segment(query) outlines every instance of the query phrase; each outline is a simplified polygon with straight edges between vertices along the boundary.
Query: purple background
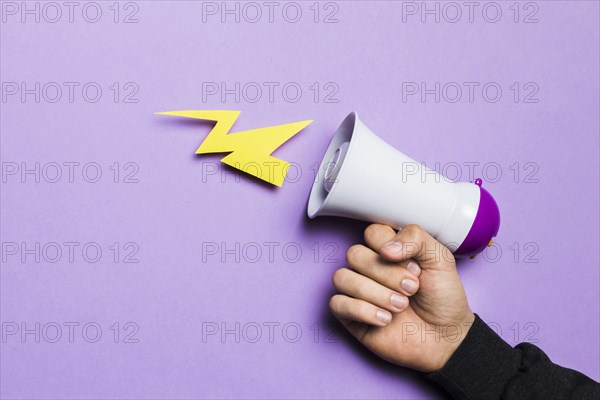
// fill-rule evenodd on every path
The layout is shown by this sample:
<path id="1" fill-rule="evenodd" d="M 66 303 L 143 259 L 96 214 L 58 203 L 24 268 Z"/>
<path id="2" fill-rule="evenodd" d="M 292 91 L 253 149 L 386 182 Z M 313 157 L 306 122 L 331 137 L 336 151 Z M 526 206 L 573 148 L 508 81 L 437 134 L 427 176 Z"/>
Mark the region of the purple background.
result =
<path id="1" fill-rule="evenodd" d="M 1 82 L 41 82 L 97 82 L 104 91 L 97 104 L 85 101 L 78 90 L 72 104 L 66 94 L 56 103 L 12 96 L 1 104 L 1 156 L 3 165 L 63 162 L 99 163 L 103 174 L 98 183 L 86 183 L 79 168 L 72 184 L 64 175 L 57 184 L 9 175 L 2 184 L 1 233 L 3 243 L 97 242 L 104 252 L 99 263 L 87 263 L 78 252 L 72 264 L 65 253 L 57 264 L 7 255 L 1 266 L 1 319 L 4 324 L 80 323 L 70 344 L 66 327 L 59 342 L 12 335 L 1 344 L 1 396 L 7 398 L 439 398 L 445 395 L 417 374 L 379 361 L 349 339 L 332 320 L 327 309 L 332 271 L 344 265 L 345 248 L 361 239 L 364 223 L 332 219 L 308 221 L 304 213 L 315 167 L 339 122 L 353 109 L 373 131 L 414 158 L 456 173 L 453 162 L 461 166 L 461 181 L 470 179 L 465 162 L 480 163 L 474 172 L 499 202 L 503 219 L 497 242 L 502 256 L 492 253 L 458 265 L 473 309 L 494 326 L 508 342 L 535 341 L 554 361 L 599 379 L 599 179 L 598 2 L 538 2 L 537 23 L 523 23 L 524 8 L 515 24 L 509 2 L 501 4 L 503 15 L 498 23 L 485 22 L 478 7 L 471 24 L 465 14 L 459 23 L 420 21 L 417 14 L 403 22 L 401 2 L 338 2 L 337 23 L 315 23 L 311 2 L 300 2 L 303 14 L 299 23 L 285 22 L 278 7 L 274 22 L 240 23 L 211 16 L 203 23 L 201 2 L 138 2 L 137 24 L 113 23 L 112 2 L 100 2 L 103 13 L 99 23 L 87 23 L 76 8 L 75 21 L 36 22 L 5 14 L 1 29 Z M 194 152 L 211 127 L 151 113 L 186 109 L 242 109 L 235 131 L 314 118 L 315 122 L 275 153 L 302 166 L 302 177 L 275 190 L 219 166 L 220 155 L 194 156 Z M 485 102 L 479 89 L 472 104 L 464 97 L 456 103 L 411 97 L 402 102 L 402 82 L 441 82 L 497 82 L 504 92 L 498 103 Z M 257 103 L 213 96 L 203 101 L 202 82 L 241 82 L 297 82 L 304 91 L 298 103 L 286 101 L 278 90 L 272 104 L 265 96 Z M 236 344 L 234 335 L 202 337 L 203 323 L 226 323 L 228 328 L 262 325 L 262 337 L 255 344 L 242 335 Z M 138 84 L 138 103 L 113 102 L 112 82 Z M 115 263 L 109 245 L 136 242 L 138 263 Z M 247 247 L 237 263 L 233 255 L 203 255 L 203 242 Z M 137 183 L 114 183 L 110 166 L 119 161 L 122 181 L 125 162 L 138 164 Z M 80 329 L 91 321 L 103 328 L 100 341 L 88 344 Z M 527 81 L 538 85 L 537 103 L 523 103 Z M 325 83 L 337 84 L 336 104 L 323 102 Z M 136 343 L 123 343 L 127 321 L 137 324 Z M 292 344 L 294 329 L 281 333 L 287 322 L 303 330 L 298 342 Z M 522 90 L 517 104 L 509 87 L 519 81 Z M 316 81 L 322 89 L 317 104 L 309 87 Z M 499 167 L 502 175 L 495 183 L 495 169 L 481 170 L 487 162 Z M 295 257 L 293 245 L 302 250 L 299 262 L 287 262 L 284 256 Z M 116 344 L 110 326 L 119 321 L 121 334 Z M 264 251 L 257 262 L 252 262 L 254 242 Z M 271 344 L 265 323 L 277 323 Z M 277 242 L 272 260 L 264 243 Z M 217 165 L 218 175 L 202 175 Z M 133 11 L 121 5 L 121 18 Z M 324 341 L 324 334 L 333 334 L 334 343 Z"/>

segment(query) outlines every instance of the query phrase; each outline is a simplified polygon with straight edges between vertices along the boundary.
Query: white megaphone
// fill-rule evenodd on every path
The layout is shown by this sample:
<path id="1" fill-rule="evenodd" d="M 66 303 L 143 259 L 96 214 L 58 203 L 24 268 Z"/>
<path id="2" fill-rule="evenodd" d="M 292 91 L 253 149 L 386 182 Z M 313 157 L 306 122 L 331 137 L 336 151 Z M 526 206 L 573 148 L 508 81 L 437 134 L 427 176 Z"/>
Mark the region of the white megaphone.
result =
<path id="1" fill-rule="evenodd" d="M 484 249 L 498 233 L 500 222 L 499 209 L 494 199 L 481 185 L 481 179 L 477 179 L 475 183 L 453 182 L 402 153 L 381 139 L 360 121 L 357 114 L 353 112 L 346 117 L 336 132 L 325 154 L 311 191 L 308 204 L 308 216 L 312 218 L 319 216 L 339 216 L 387 224 L 397 229 L 409 224 L 418 224 L 458 256 L 473 256 Z"/>

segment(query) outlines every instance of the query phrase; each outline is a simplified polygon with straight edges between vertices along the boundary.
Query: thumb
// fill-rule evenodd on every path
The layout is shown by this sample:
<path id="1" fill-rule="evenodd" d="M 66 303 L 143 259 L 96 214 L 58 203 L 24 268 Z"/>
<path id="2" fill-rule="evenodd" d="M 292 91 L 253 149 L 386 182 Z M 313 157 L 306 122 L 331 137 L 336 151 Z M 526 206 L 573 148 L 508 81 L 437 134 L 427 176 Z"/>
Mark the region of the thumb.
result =
<path id="1" fill-rule="evenodd" d="M 383 245 L 380 249 L 380 255 L 387 260 L 393 262 L 398 262 L 411 259 L 417 260 L 422 269 L 431 269 L 446 270 L 455 268 L 455 260 L 451 251 L 431 236 L 431 235 L 418 225 L 407 225 L 398 232 L 395 237 Z"/>

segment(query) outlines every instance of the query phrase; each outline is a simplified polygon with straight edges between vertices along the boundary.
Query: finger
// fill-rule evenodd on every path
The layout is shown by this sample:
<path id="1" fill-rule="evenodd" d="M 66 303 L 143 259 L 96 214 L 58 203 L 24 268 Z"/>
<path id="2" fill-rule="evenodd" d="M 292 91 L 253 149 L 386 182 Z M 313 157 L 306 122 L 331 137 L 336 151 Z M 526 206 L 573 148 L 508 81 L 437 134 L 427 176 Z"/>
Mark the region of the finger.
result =
<path id="1" fill-rule="evenodd" d="M 393 238 L 381 247 L 379 252 L 383 257 L 389 261 L 397 262 L 410 259 L 416 260 L 422 268 L 441 266 L 447 266 L 454 263 L 454 258 L 450 250 L 444 246 L 418 225 L 407 225 Z"/>
<path id="2" fill-rule="evenodd" d="M 378 252 L 383 245 L 394 238 L 396 235 L 396 231 L 391 227 L 387 225 L 377 224 L 371 224 L 365 229 L 364 236 L 365 241 L 368 246 L 375 251 Z"/>
<path id="3" fill-rule="evenodd" d="M 397 233 L 393 228 L 387 225 L 377 224 L 371 224 L 365 230 L 365 240 L 368 246 L 375 251 L 379 252 L 382 246 L 394 238 Z M 403 266 L 416 276 L 420 276 L 421 270 L 418 264 L 412 260 L 406 262 Z"/>
<path id="4" fill-rule="evenodd" d="M 363 300 L 357 299 L 345 295 L 337 294 L 330 299 L 329 305 L 333 314 L 340 320 L 347 320 L 365 323 L 366 324 L 376 326 L 385 326 L 392 320 L 392 314 L 388 311 L 374 305 Z"/>
<path id="5" fill-rule="evenodd" d="M 407 296 L 413 295 L 417 292 L 419 285 L 418 276 L 403 267 L 405 263 L 398 265 L 392 265 L 381 258 L 379 254 L 368 248 L 362 245 L 355 245 L 350 247 L 347 253 L 347 261 L 349 266 L 355 271 L 393 290 L 396 290 Z M 416 266 L 417 270 L 420 267 Z"/>
<path id="6" fill-rule="evenodd" d="M 407 297 L 380 284 L 365 276 L 346 268 L 340 268 L 333 275 L 333 284 L 338 291 L 349 296 L 366 301 L 392 312 L 401 312 L 407 307 L 409 302 Z"/>

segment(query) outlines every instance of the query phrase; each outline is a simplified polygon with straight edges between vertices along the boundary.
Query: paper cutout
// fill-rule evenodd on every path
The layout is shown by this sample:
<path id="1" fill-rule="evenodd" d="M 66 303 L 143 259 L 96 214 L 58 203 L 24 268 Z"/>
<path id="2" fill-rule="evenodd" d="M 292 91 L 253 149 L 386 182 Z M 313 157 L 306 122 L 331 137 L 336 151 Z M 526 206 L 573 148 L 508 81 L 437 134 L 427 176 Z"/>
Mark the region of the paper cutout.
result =
<path id="1" fill-rule="evenodd" d="M 281 187 L 291 163 L 271 156 L 276 149 L 312 122 L 314 120 L 308 120 L 238 132 L 228 133 L 242 111 L 224 110 L 185 110 L 183 111 L 157 112 L 156 114 L 184 117 L 203 120 L 216 121 L 216 124 L 197 150 L 195 154 L 220 153 L 230 152 L 221 161 L 226 164 L 272 184 Z"/>

